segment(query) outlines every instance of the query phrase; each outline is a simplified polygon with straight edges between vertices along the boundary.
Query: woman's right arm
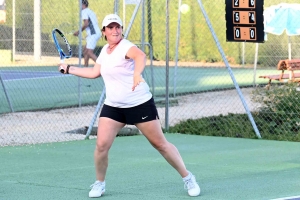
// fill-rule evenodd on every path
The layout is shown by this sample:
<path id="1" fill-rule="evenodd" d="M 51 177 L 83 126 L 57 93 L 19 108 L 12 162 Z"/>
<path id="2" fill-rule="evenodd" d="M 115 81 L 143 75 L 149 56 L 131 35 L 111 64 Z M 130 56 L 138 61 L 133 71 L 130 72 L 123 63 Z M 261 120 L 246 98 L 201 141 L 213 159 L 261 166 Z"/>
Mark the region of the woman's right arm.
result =
<path id="1" fill-rule="evenodd" d="M 76 67 L 71 65 L 69 68 L 68 73 L 73 75 L 85 78 L 89 78 L 91 79 L 96 78 L 100 76 L 101 76 L 100 69 L 101 71 L 101 65 L 97 63 L 96 63 L 93 68 L 86 68 Z M 60 64 L 59 67 L 59 71 L 62 67 L 64 70 L 66 75 L 67 69 L 68 64 Z"/>

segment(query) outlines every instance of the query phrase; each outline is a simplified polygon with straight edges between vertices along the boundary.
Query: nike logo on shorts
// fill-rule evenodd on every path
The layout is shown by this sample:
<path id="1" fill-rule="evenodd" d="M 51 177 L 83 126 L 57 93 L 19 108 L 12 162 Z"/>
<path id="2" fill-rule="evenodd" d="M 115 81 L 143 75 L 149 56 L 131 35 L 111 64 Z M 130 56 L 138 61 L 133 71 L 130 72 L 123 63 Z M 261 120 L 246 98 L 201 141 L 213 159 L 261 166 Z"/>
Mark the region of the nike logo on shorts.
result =
<path id="1" fill-rule="evenodd" d="M 148 116 L 144 116 L 146 117 L 142 117 L 142 119 L 146 119 Z"/>

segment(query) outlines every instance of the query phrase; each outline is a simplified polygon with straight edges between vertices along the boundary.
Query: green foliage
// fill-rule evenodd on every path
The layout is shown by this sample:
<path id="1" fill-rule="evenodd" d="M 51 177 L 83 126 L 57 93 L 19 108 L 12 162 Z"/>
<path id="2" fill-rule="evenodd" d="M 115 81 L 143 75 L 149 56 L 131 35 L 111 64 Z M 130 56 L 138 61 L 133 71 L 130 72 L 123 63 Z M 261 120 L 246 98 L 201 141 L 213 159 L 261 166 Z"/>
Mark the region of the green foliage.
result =
<path id="1" fill-rule="evenodd" d="M 263 130 L 279 137 L 285 137 L 291 140 L 295 139 L 299 140 L 300 136 L 300 115 L 299 117 L 300 109 L 299 103 L 300 97 L 300 93 L 296 90 L 297 84 L 290 83 L 285 85 L 275 86 L 277 85 L 272 86 L 270 90 L 267 90 L 263 88 L 257 88 L 253 95 L 255 96 L 254 100 L 261 103 L 263 105 L 259 112 L 256 113 L 256 117 L 262 119 L 266 124 Z"/>
<path id="2" fill-rule="evenodd" d="M 288 85 L 272 86 L 271 90 L 267 90 L 264 88 L 257 88 L 253 94 L 253 100 L 262 104 L 262 106 L 259 111 L 252 113 L 252 115 L 259 131 L 263 139 L 290 141 L 295 141 L 300 142 L 300 108 L 299 104 L 300 98 L 300 92 L 296 91 L 297 84 L 286 84 Z M 229 114 L 225 116 L 221 115 L 208 117 L 197 119 L 189 119 L 173 126 L 169 128 L 169 132 L 176 133 L 213 136 L 230 137 L 257 138 L 251 123 L 246 114 Z"/>
<path id="3" fill-rule="evenodd" d="M 264 107 L 262 107 L 261 111 L 268 112 L 283 114 L 287 114 L 286 115 L 298 113 L 300 112 L 300 106 L 298 105 L 300 98 L 300 94 L 297 90 L 297 84 L 295 83 L 288 83 L 290 84 L 280 85 L 274 85 L 269 89 L 271 90 L 267 90 L 263 88 L 257 88 L 254 92 L 254 96 L 255 96 L 254 100 L 258 102 L 263 103 Z"/>
<path id="4" fill-rule="evenodd" d="M 222 62 L 223 61 L 215 42 L 201 11 L 198 1 L 194 0 L 185 0 L 183 3 L 190 5 L 191 9 L 188 13 L 181 15 L 179 48 L 178 57 L 180 61 Z M 165 1 L 159 0 L 145 0 L 145 41 L 150 42 L 153 48 L 153 55 L 158 60 L 166 60 L 166 39 L 168 33 L 169 40 L 169 59 L 174 61 L 176 53 L 177 25 L 178 25 L 178 1 L 169 1 L 169 33 L 166 32 L 166 5 Z M 255 48 L 255 43 L 226 42 L 226 35 L 225 4 L 223 0 L 216 0 L 212 1 L 203 1 L 203 5 L 220 44 L 230 64 L 241 64 L 243 61 L 243 45 L 245 45 L 246 57 L 245 64 L 251 64 L 254 62 Z M 41 0 L 41 19 L 43 35 L 48 35 L 47 39 L 51 38 L 50 32 L 54 28 L 60 28 L 66 32 L 78 30 L 79 18 L 79 8 L 78 1 L 71 3 L 67 0 Z M 288 40 L 285 34 L 279 36 L 268 34 L 268 42 L 260 45 L 259 50 L 258 63 L 262 66 L 275 66 L 278 60 L 287 58 L 287 44 Z M 34 8 L 34 0 L 27 0 L 25 1 L 16 1 L 16 28 L 22 29 L 24 33 L 28 33 L 32 36 L 33 30 Z M 100 24 L 105 15 L 113 12 L 114 1 L 110 0 L 89 0 L 90 7 L 97 15 Z M 141 41 L 141 35 L 142 29 L 141 22 L 142 18 L 141 13 L 141 9 L 139 9 L 130 32 L 128 39 L 138 43 Z M 134 6 L 129 4 L 126 8 L 126 25 L 128 25 L 133 13 Z M 266 7 L 280 3 L 280 0 L 265 0 L 264 2 Z M 7 16 L 12 15 L 12 1 L 7 1 Z M 70 36 L 69 41 L 72 45 L 78 45 L 78 39 Z M 119 15 L 123 17 L 123 9 L 122 1 L 119 1 Z M 7 17 L 7 21 L 6 26 L 12 27 L 12 17 Z M 292 52 L 298 53 L 297 46 L 292 46 Z M 99 47 L 106 43 L 104 40 L 99 40 Z M 295 3 L 295 0 L 287 0 L 286 3 Z M 149 7 L 151 7 L 151 13 L 148 13 Z M 152 26 L 152 30 L 148 29 Z M 293 43 L 297 43 L 296 39 Z"/>
<path id="5" fill-rule="evenodd" d="M 190 119 L 170 127 L 168 132 L 175 133 L 198 135 L 228 137 L 245 138 L 256 139 L 257 137 L 247 115 L 245 114 L 230 114 L 226 116 L 222 115 L 202 118 L 200 119 Z M 259 129 L 262 139 L 272 140 L 289 141 L 293 141 L 300 142 L 300 133 L 299 128 L 300 118 L 288 119 L 282 115 L 278 115 L 274 118 L 267 117 L 266 113 L 254 113 L 253 117 L 258 129 Z M 288 120 L 285 123 L 284 120 Z M 162 130 L 165 132 L 167 130 Z"/>
<path id="6" fill-rule="evenodd" d="M 256 138 L 254 131 L 247 116 L 248 115 L 244 115 L 229 114 L 225 116 L 223 115 L 216 116 L 206 117 L 198 119 L 189 119 L 169 128 L 169 132 L 186 134 L 201 135 L 214 136 L 231 137 L 252 138 Z"/>

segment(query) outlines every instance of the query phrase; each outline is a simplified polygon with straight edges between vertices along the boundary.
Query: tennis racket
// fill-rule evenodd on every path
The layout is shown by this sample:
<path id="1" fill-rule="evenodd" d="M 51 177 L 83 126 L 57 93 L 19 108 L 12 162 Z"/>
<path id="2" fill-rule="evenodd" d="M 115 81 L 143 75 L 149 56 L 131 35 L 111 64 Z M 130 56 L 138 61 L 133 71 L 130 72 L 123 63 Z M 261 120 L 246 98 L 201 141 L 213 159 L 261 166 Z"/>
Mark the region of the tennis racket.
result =
<path id="1" fill-rule="evenodd" d="M 72 56 L 72 50 L 69 43 L 67 39 L 63 33 L 63 32 L 56 28 L 52 30 L 52 35 L 54 42 L 56 48 L 59 54 L 60 58 L 60 63 L 63 63 L 65 58 L 66 60 Z M 60 69 L 60 72 L 63 73 L 65 72 L 64 69 Z"/>

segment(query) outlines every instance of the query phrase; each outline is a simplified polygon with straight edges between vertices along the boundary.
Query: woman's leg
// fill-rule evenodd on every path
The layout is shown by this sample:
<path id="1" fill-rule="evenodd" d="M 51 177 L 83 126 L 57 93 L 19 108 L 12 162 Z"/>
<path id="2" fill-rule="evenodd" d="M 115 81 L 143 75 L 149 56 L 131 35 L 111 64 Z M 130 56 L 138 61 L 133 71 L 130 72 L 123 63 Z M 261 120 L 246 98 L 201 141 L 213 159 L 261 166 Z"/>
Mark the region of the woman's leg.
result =
<path id="1" fill-rule="evenodd" d="M 169 164 L 175 168 L 182 177 L 186 177 L 189 173 L 186 168 L 181 156 L 180 155 L 177 149 L 174 145 L 167 141 L 162 131 L 161 126 L 159 120 L 152 120 L 154 121 L 145 122 L 136 124 L 137 127 L 143 134 L 148 140 L 154 148 L 158 150 L 162 156 L 166 159 Z"/>
<path id="2" fill-rule="evenodd" d="M 89 193 L 89 197 L 100 197 L 105 191 L 105 178 L 106 172 L 108 165 L 108 152 L 114 140 L 114 139 L 119 131 L 125 124 L 115 121 L 109 118 L 104 117 L 100 117 L 99 119 L 96 146 L 94 153 L 94 159 L 96 175 L 96 179 L 95 183 L 91 185 L 91 190 Z"/>
<path id="3" fill-rule="evenodd" d="M 200 195 L 201 190 L 196 180 L 194 175 L 188 171 L 187 170 L 183 161 L 177 149 L 174 145 L 167 141 L 162 131 L 159 120 L 154 120 L 152 121 L 135 124 L 138 128 L 145 136 L 152 145 L 155 149 L 156 148 L 167 161 L 170 165 L 174 167 L 182 177 L 183 179 L 184 184 L 184 188 L 187 189 L 189 195 L 192 196 L 196 196 Z"/>
<path id="4" fill-rule="evenodd" d="M 99 119 L 97 137 L 96 147 L 94 153 L 94 160 L 95 164 L 96 176 L 97 180 L 101 181 L 102 183 L 105 179 L 106 172 L 108 165 L 108 152 L 117 134 L 122 128 L 125 124 L 113 120 L 109 118 L 104 117 L 100 117 Z"/>

